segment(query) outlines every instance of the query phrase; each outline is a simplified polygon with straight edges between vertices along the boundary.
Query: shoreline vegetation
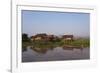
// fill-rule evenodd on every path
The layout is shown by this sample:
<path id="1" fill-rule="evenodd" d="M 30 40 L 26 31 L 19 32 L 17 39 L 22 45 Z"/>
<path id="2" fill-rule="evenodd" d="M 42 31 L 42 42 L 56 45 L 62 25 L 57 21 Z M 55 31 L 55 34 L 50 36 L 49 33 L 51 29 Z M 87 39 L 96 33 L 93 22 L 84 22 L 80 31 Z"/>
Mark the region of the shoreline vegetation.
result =
<path id="1" fill-rule="evenodd" d="M 37 47 L 38 48 L 42 48 L 40 49 L 45 48 L 49 48 L 47 47 L 51 48 L 50 47 L 52 48 L 55 47 L 59 47 L 74 48 L 87 48 L 88 47 L 89 49 L 90 43 L 90 39 L 88 38 L 79 38 L 75 39 L 74 40 L 73 35 L 68 36 L 70 35 L 66 35 L 66 37 L 63 37 L 63 36 L 59 38 L 56 36 L 55 38 L 54 35 L 51 35 L 47 36 L 49 35 L 40 34 L 37 36 L 38 35 L 33 36 L 32 35 L 29 39 L 28 34 L 22 34 L 22 49 L 24 49 L 24 47 L 29 46 Z"/>

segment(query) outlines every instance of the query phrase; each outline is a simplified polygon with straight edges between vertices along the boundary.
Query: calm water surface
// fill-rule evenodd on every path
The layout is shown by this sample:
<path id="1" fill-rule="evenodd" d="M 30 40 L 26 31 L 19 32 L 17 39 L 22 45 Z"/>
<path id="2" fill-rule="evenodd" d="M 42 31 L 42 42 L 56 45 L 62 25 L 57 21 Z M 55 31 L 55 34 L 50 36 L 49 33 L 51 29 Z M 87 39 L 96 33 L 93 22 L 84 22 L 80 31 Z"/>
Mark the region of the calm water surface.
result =
<path id="1" fill-rule="evenodd" d="M 50 48 L 41 48 L 27 47 L 28 48 L 24 48 L 24 50 L 22 52 L 22 62 L 31 62 L 46 61 L 52 61 L 67 60 L 76 60 L 85 59 L 89 59 L 90 57 L 89 48 L 66 48 L 62 47 Z"/>

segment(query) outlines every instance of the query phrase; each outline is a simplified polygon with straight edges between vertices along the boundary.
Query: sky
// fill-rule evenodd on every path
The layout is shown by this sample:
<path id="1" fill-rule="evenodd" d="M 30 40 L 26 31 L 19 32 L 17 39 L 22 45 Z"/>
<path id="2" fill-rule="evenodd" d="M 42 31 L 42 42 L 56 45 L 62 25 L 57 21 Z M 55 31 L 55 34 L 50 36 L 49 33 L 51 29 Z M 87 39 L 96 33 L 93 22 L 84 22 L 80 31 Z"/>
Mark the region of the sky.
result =
<path id="1" fill-rule="evenodd" d="M 22 16 L 22 33 L 26 33 L 30 36 L 41 33 L 44 33 L 58 35 L 63 35 L 65 34 L 83 37 L 89 37 L 90 33 L 90 14 L 88 13 L 83 13 L 67 12 L 55 12 L 51 11 L 53 12 L 47 11 L 42 11 L 26 10 L 22 10 L 21 14 Z"/>

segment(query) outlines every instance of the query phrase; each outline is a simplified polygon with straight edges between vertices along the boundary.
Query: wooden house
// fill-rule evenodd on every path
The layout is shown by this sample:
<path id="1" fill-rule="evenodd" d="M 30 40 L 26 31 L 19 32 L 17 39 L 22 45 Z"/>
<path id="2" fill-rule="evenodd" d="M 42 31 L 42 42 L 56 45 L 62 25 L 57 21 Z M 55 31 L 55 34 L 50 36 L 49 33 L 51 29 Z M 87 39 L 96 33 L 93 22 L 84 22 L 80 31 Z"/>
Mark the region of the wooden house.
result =
<path id="1" fill-rule="evenodd" d="M 63 34 L 62 39 L 67 40 L 73 40 L 73 35 L 64 35 Z"/>
<path id="2" fill-rule="evenodd" d="M 48 34 L 42 33 L 44 34 L 38 34 L 34 36 L 31 37 L 31 39 L 32 41 L 37 40 L 42 40 L 46 39 L 47 35 Z"/>

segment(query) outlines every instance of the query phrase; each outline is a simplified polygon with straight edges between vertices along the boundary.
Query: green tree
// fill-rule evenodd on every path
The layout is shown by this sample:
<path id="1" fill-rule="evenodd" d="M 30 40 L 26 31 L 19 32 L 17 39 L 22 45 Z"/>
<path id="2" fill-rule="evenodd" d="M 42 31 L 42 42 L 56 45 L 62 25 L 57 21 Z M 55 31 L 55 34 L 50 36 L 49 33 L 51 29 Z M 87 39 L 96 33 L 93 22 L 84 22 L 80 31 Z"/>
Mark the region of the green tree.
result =
<path id="1" fill-rule="evenodd" d="M 29 42 L 28 34 L 24 33 L 22 35 L 22 41 L 25 42 Z"/>

